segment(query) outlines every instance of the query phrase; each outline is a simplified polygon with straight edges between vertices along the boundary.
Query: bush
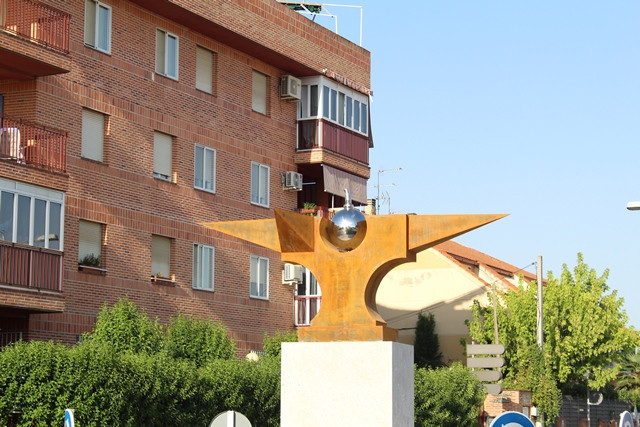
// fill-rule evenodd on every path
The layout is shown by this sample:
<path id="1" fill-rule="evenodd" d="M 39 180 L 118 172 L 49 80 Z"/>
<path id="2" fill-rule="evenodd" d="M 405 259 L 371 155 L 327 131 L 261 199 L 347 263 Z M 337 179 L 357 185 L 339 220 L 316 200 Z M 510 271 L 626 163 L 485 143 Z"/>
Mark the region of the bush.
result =
<path id="1" fill-rule="evenodd" d="M 464 367 L 461 363 L 457 362 L 450 367 L 431 369 L 415 368 L 415 425 L 425 427 L 461 427 L 477 425 L 477 418 L 486 393 L 480 383 L 468 368 Z"/>
<path id="2" fill-rule="evenodd" d="M 193 362 L 198 366 L 202 366 L 210 361 L 218 359 L 232 359 L 235 355 L 235 343 L 228 335 L 228 331 L 222 324 L 194 318 L 189 316 L 180 315 L 172 320 L 167 330 L 167 339 L 165 348 L 170 357 L 182 360 L 189 360 Z"/>
<path id="3" fill-rule="evenodd" d="M 157 321 L 153 322 L 130 300 L 123 298 L 116 303 L 113 307 L 103 306 L 98 316 L 94 332 L 84 337 L 85 339 L 97 341 L 110 345 L 117 351 L 127 351 L 136 353 L 155 354 L 161 350 L 163 343 L 163 331 Z"/>
<path id="4" fill-rule="evenodd" d="M 280 357 L 281 353 L 281 346 L 282 342 L 298 342 L 297 332 L 294 330 L 283 333 L 277 331 L 274 335 L 270 336 L 265 334 L 263 341 L 263 348 L 265 352 L 268 356 L 276 357 Z"/>

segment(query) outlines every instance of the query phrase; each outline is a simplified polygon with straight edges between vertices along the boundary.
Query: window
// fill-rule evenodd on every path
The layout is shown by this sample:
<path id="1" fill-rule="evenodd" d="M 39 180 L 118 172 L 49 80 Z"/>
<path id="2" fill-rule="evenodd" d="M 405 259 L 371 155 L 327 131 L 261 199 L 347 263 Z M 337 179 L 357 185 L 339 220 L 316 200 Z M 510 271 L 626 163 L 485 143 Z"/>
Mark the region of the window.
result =
<path id="1" fill-rule="evenodd" d="M 156 34 L 156 72 L 158 73 L 174 79 L 178 79 L 178 37 L 170 33 L 160 29 L 157 29 Z"/>
<path id="2" fill-rule="evenodd" d="M 154 276 L 164 277 L 166 278 L 170 277 L 170 267 L 171 239 L 167 237 L 156 235 L 152 235 L 152 254 L 151 275 Z"/>
<path id="3" fill-rule="evenodd" d="M 193 282 L 192 287 L 197 289 L 214 291 L 214 248 L 206 245 L 194 244 L 193 259 Z"/>
<path id="4" fill-rule="evenodd" d="M 196 88 L 208 93 L 213 93 L 213 87 L 214 57 L 214 53 L 197 45 L 196 52 Z"/>
<path id="5" fill-rule="evenodd" d="M 106 53 L 110 53 L 111 35 L 111 7 L 99 1 L 91 0 L 85 0 L 85 31 L 84 40 L 85 44 Z"/>
<path id="6" fill-rule="evenodd" d="M 154 165 L 153 176 L 160 179 L 167 180 L 171 180 L 172 168 L 172 136 L 159 132 L 154 132 Z"/>
<path id="7" fill-rule="evenodd" d="M 5 180 L 0 178 L 0 240 L 51 249 L 62 250 L 63 234 L 63 228 L 62 209 L 64 197 L 64 193 L 14 181 Z"/>
<path id="8" fill-rule="evenodd" d="M 104 132 L 105 116 L 98 112 L 83 108 L 82 113 L 82 131 L 81 156 L 85 158 L 103 162 L 104 158 L 103 154 L 104 150 Z"/>
<path id="9" fill-rule="evenodd" d="M 195 145 L 194 172 L 194 186 L 195 188 L 211 192 L 215 192 L 215 173 L 216 151 L 213 149 L 199 145 Z"/>
<path id="10" fill-rule="evenodd" d="M 79 241 L 78 258 L 79 262 L 92 258 L 98 261 L 98 265 L 100 265 L 100 261 L 102 257 L 102 224 L 90 221 L 80 220 L 79 225 Z"/>
<path id="11" fill-rule="evenodd" d="M 250 296 L 255 298 L 268 299 L 268 281 L 269 259 L 267 258 L 251 255 L 250 266 Z"/>
<path id="12" fill-rule="evenodd" d="M 265 165 L 253 162 L 251 163 L 251 202 L 255 204 L 267 207 L 269 206 L 269 167 Z"/>
<path id="13" fill-rule="evenodd" d="M 252 76 L 252 110 L 263 114 L 267 116 L 267 111 L 268 77 L 265 75 L 254 70 Z"/>

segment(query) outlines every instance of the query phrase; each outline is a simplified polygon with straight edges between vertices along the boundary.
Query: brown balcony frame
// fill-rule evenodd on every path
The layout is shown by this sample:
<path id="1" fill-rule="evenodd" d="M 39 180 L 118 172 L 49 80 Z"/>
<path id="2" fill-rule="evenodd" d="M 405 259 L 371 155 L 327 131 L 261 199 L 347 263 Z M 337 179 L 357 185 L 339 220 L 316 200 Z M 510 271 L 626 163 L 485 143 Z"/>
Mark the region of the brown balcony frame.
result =
<path id="1" fill-rule="evenodd" d="M 71 15 L 35 0 L 0 0 L 0 29 L 17 36 L 66 54 L 69 54 L 70 16 Z"/>
<path id="2" fill-rule="evenodd" d="M 62 292 L 63 264 L 63 257 L 62 252 L 54 250 L 8 242 L 0 240 L 0 284 L 33 289 Z"/>
<path id="3" fill-rule="evenodd" d="M 14 161 L 20 164 L 28 164 L 40 169 L 62 174 L 66 173 L 67 158 L 66 154 L 67 132 L 52 129 L 22 120 L 0 115 L 0 159 Z"/>
<path id="4" fill-rule="evenodd" d="M 298 120 L 298 150 L 305 150 L 317 148 L 322 148 L 345 156 L 356 161 L 367 164 L 369 163 L 369 142 L 367 136 L 358 133 L 324 120 L 314 119 Z"/>

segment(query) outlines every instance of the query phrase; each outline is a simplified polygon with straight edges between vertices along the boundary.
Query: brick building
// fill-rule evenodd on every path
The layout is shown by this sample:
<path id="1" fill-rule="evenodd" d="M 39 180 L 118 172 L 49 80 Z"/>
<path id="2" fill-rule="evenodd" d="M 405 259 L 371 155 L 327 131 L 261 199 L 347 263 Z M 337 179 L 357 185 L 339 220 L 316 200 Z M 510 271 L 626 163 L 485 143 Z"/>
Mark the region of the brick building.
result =
<path id="1" fill-rule="evenodd" d="M 370 53 L 274 0 L 0 0 L 0 344 L 17 339 L 52 339 L 73 343 L 81 333 L 91 330 L 100 307 L 126 296 L 165 324 L 177 311 L 224 322 L 243 352 L 261 347 L 264 333 L 290 329 L 294 326 L 294 287 L 284 284 L 280 254 L 207 230 L 199 222 L 271 217 L 273 208 L 295 210 L 310 202 L 325 210 L 342 204 L 343 189 L 349 186 L 354 200 L 365 203 L 370 139 Z"/>

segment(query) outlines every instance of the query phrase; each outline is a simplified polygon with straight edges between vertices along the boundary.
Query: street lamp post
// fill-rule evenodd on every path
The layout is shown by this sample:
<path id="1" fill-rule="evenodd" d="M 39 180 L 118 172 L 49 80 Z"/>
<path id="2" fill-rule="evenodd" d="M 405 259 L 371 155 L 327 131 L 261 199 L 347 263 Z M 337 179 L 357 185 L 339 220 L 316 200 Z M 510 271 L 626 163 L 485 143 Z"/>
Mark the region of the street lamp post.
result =
<path id="1" fill-rule="evenodd" d="M 401 171 L 403 167 L 396 167 L 398 168 L 386 169 L 379 169 L 377 172 L 377 188 L 376 209 L 376 215 L 380 214 L 379 213 L 379 209 L 380 205 L 379 201 L 380 195 L 380 174 L 382 173 L 396 171 Z"/>

